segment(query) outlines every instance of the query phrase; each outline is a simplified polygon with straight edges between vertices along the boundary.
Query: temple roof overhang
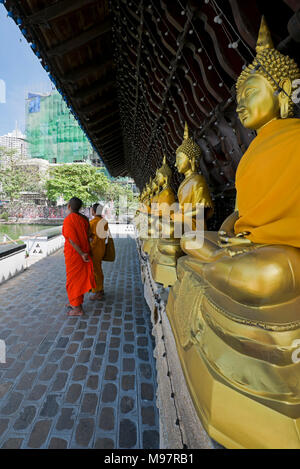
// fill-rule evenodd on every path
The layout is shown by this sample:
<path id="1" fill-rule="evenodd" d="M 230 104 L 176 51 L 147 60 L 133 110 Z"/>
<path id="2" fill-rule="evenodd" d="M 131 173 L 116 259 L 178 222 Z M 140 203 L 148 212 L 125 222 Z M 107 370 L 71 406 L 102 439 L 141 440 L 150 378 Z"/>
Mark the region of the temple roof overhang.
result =
<path id="1" fill-rule="evenodd" d="M 252 61 L 261 15 L 265 15 L 276 46 L 287 47 L 296 60 L 300 61 L 299 44 L 288 40 L 287 23 L 300 6 L 300 0 L 254 0 L 250 2 L 242 0 L 160 0 L 156 1 L 126 0 L 6 0 L 5 6 L 20 28 L 75 115 L 112 176 L 130 175 L 141 189 L 153 174 L 166 154 L 169 165 L 174 166 L 176 149 L 182 141 L 185 120 L 192 134 L 202 150 L 201 169 L 215 195 L 234 190 L 234 176 L 239 160 L 255 134 L 241 127 L 235 112 L 235 82 L 244 65 Z M 177 186 L 181 176 L 175 174 L 173 184 Z"/>

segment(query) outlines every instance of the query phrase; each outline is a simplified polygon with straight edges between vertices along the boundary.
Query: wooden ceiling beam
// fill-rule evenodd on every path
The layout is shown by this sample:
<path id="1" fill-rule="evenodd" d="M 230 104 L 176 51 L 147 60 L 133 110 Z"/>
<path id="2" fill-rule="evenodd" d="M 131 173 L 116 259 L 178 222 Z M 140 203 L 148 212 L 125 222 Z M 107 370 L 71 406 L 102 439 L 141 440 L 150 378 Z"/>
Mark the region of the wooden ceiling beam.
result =
<path id="1" fill-rule="evenodd" d="M 89 114 L 94 113 L 101 110 L 106 108 L 115 103 L 117 98 L 115 97 L 109 99 L 104 101 L 98 100 L 88 105 L 81 107 L 79 107 L 79 112 L 84 112 L 82 113 Z"/>
<path id="2" fill-rule="evenodd" d="M 115 86 L 114 79 L 115 78 L 111 76 L 104 81 L 105 80 L 100 80 L 96 81 L 93 85 L 84 87 L 80 89 L 72 95 L 72 98 L 76 100 L 81 100 L 97 94 L 102 94 L 102 92 L 106 90 Z"/>
<path id="3" fill-rule="evenodd" d="M 91 129 L 99 125 L 101 125 L 101 122 L 105 122 L 105 121 L 113 116 L 120 112 L 119 111 L 116 107 L 116 109 L 112 111 L 108 114 L 103 114 L 101 118 L 97 119 L 97 121 L 93 121 L 89 122 L 88 127 Z M 120 121 L 118 118 L 118 122 L 120 123 Z"/>
<path id="4" fill-rule="evenodd" d="M 46 52 L 49 57 L 60 56 L 80 47 L 96 38 L 101 36 L 111 30 L 111 24 L 110 20 L 107 20 L 100 24 L 98 24 L 92 27 L 80 34 L 60 44 L 59 44 Z"/>
<path id="5" fill-rule="evenodd" d="M 95 0 L 64 0 L 56 3 L 35 13 L 27 17 L 26 22 L 33 24 L 38 24 L 45 23 L 81 8 L 82 7 L 95 2 Z"/>
<path id="6" fill-rule="evenodd" d="M 103 127 L 101 127 L 97 130 L 93 130 L 93 131 L 91 130 L 92 133 L 98 136 L 100 135 L 98 134 L 105 130 L 107 130 L 107 129 L 112 127 L 113 126 L 114 126 L 119 123 L 120 125 L 120 123 L 119 119 L 115 119 L 117 120 L 112 121 L 105 126 Z"/>
<path id="7" fill-rule="evenodd" d="M 112 68 L 114 60 L 110 59 L 105 62 L 101 61 L 101 57 L 95 57 L 93 61 L 68 72 L 68 73 L 61 77 L 61 81 L 65 83 L 69 82 L 73 83 L 81 80 L 85 78 L 89 75 L 101 72 L 100 76 L 105 76 L 108 68 Z"/>

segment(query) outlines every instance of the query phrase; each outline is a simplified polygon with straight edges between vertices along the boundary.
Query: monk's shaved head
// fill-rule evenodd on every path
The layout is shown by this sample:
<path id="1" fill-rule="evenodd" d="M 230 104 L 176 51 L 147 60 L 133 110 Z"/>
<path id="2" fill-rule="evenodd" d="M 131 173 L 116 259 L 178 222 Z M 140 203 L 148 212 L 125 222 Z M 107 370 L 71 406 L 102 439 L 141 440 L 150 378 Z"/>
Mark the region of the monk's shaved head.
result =
<path id="1" fill-rule="evenodd" d="M 74 197 L 70 199 L 68 204 L 70 207 L 72 211 L 77 212 L 80 210 L 83 204 L 82 200 L 76 197 Z"/>

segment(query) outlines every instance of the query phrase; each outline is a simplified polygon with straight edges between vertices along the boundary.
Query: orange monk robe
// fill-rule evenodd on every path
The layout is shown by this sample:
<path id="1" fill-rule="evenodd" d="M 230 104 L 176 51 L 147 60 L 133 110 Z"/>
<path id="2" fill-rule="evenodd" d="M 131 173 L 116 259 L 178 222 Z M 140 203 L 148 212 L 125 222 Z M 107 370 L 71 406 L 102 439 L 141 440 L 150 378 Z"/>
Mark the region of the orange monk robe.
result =
<path id="1" fill-rule="evenodd" d="M 66 281 L 66 287 L 69 301 L 72 306 L 78 306 L 82 304 L 83 300 L 83 295 L 95 287 L 95 283 L 92 260 L 86 263 L 73 247 L 69 240 L 78 245 L 84 253 L 90 253 L 90 248 L 88 236 L 89 232 L 89 221 L 84 217 L 76 213 L 70 213 L 65 219 L 63 225 L 62 233 L 65 238 L 64 254 L 65 256 L 67 283 Z"/>
<path id="2" fill-rule="evenodd" d="M 103 291 L 104 277 L 101 262 L 104 256 L 105 252 L 105 242 L 106 238 L 105 233 L 108 229 L 108 224 L 104 218 L 97 216 L 92 220 L 90 222 L 90 233 L 92 238 L 91 245 L 91 252 L 93 264 L 96 287 L 92 290 L 94 293 Z M 98 225 L 98 230 L 97 227 L 98 223 L 101 223 L 101 229 Z"/>
<path id="3" fill-rule="evenodd" d="M 257 136 L 252 142 L 239 163 L 236 176 L 236 183 L 239 218 L 235 224 L 235 234 L 245 231 L 251 232 L 247 237 L 254 243 L 271 244 L 279 244 L 300 247 L 300 184 L 299 180 L 300 168 L 300 119 L 282 119 L 272 121 L 260 130 Z"/>

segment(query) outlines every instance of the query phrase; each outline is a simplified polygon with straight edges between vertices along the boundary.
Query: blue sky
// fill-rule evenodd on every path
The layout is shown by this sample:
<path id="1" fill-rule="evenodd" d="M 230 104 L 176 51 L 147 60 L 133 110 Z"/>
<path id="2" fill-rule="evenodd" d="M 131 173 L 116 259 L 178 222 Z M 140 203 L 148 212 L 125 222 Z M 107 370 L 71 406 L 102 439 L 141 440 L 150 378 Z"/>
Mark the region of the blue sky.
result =
<path id="1" fill-rule="evenodd" d="M 17 121 L 19 129 L 24 133 L 25 127 L 25 98 L 28 91 L 39 92 L 51 91 L 52 84 L 47 75 L 40 62 L 23 36 L 20 30 L 12 19 L 7 16 L 7 10 L 0 4 L 0 80 L 4 80 L 6 85 L 6 103 L 0 102 L 0 135 L 6 134 L 14 129 Z"/>

